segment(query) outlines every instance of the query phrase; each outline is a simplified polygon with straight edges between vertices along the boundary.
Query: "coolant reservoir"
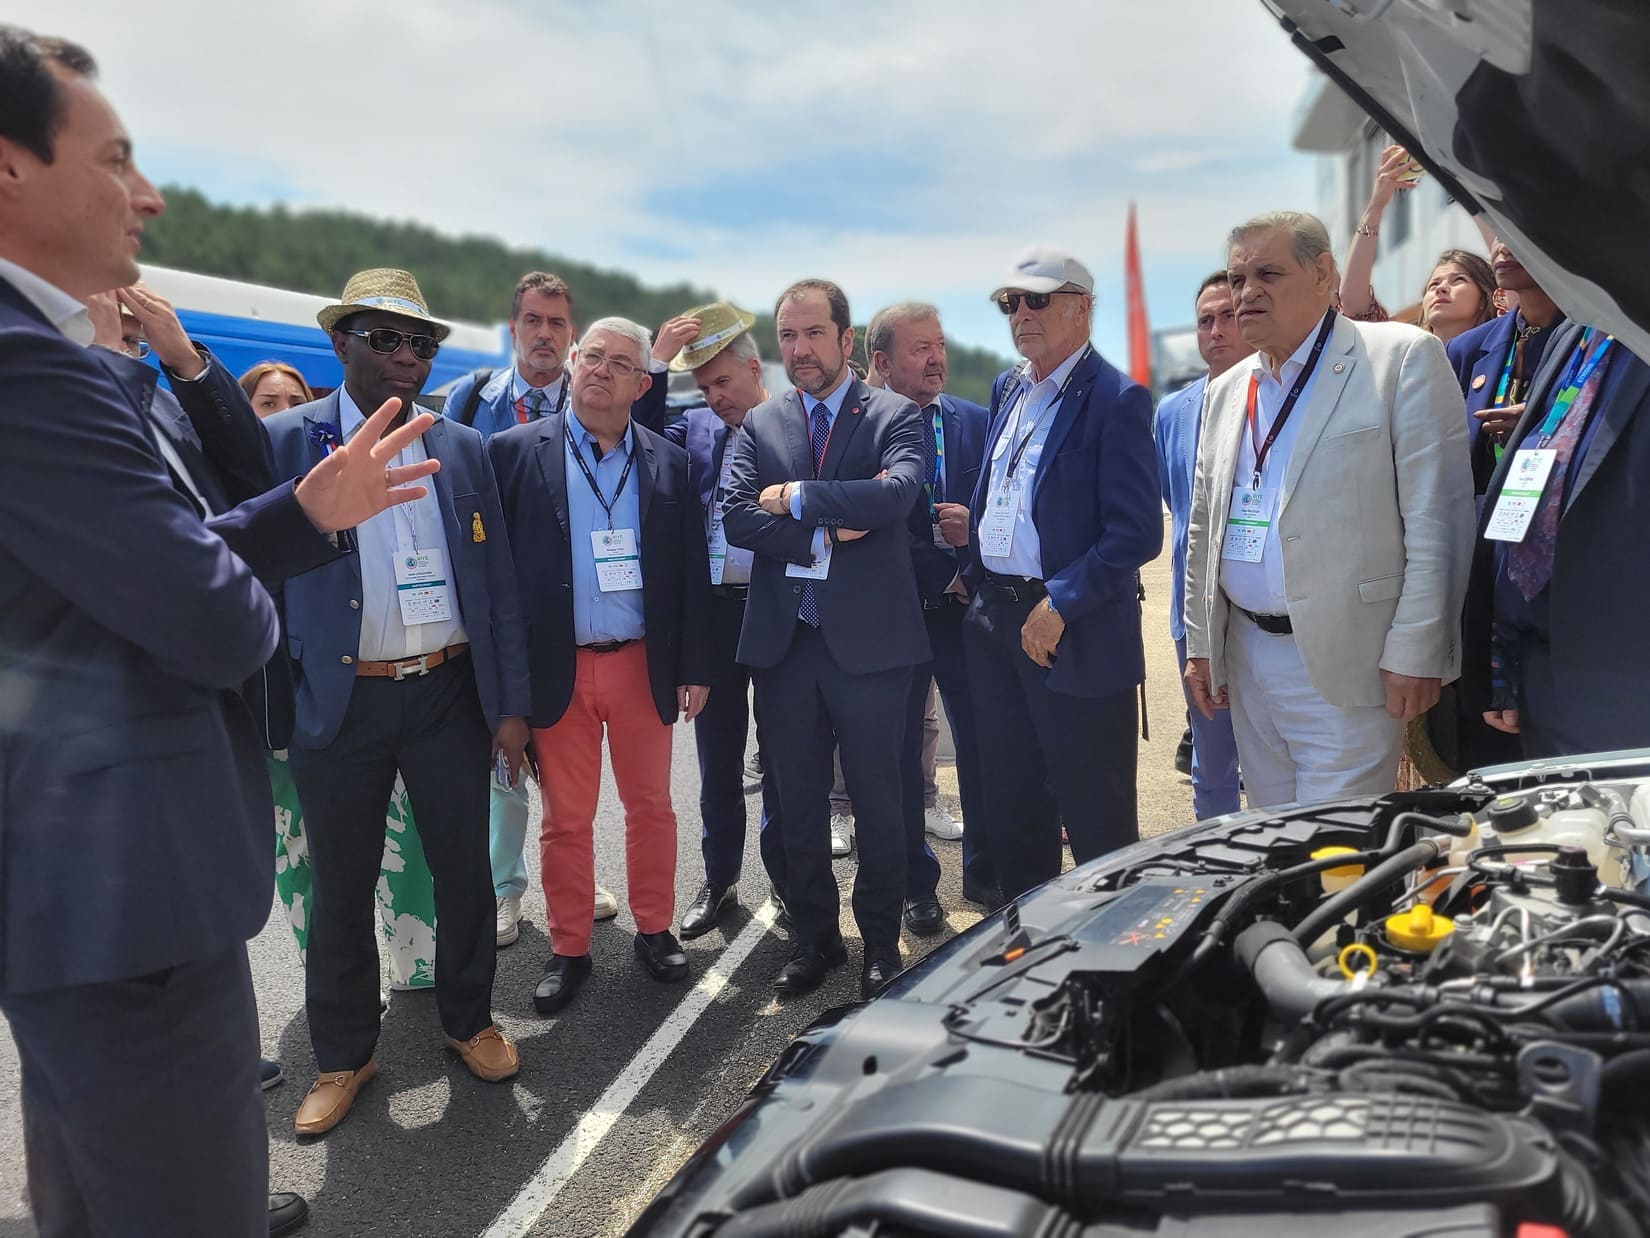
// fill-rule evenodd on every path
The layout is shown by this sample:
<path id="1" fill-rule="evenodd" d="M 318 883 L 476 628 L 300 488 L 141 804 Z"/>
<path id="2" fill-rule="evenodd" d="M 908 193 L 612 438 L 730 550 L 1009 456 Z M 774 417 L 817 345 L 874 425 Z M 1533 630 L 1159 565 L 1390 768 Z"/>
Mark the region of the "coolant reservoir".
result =
<path id="1" fill-rule="evenodd" d="M 1320 874 L 1321 885 L 1325 894 L 1333 894 L 1349 886 L 1365 873 L 1365 867 L 1361 862 L 1334 867 L 1324 870 Z M 1330 858 L 1337 855 L 1357 855 L 1356 849 L 1348 846 L 1328 846 L 1312 851 L 1310 857 L 1314 861 Z"/>
<path id="2" fill-rule="evenodd" d="M 1518 795 L 1499 797 L 1476 816 L 1473 832 L 1452 846 L 1451 864 L 1463 863 L 1476 848 L 1503 845 L 1575 846 L 1585 850 L 1591 863 L 1598 869 L 1601 883 L 1618 887 L 1622 881 L 1623 850 L 1605 844 L 1608 816 L 1600 809 L 1581 805 L 1576 797 L 1569 797 L 1563 806 L 1539 813 L 1534 798 Z M 1516 864 L 1540 864 L 1550 858 L 1550 853 L 1537 853 L 1499 857 Z"/>

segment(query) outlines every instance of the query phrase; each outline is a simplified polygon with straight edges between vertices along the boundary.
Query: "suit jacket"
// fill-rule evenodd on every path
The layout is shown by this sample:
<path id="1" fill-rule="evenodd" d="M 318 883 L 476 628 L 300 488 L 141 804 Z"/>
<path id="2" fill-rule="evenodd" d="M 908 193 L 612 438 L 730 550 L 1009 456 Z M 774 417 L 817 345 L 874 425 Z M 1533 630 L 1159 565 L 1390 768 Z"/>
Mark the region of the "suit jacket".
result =
<path id="1" fill-rule="evenodd" d="M 1447 355 L 1464 395 L 1475 494 L 1483 494 L 1496 465 L 1491 441 L 1481 434 L 1481 425 L 1473 415 L 1491 406 L 1509 350 L 1514 344 L 1518 315 L 1510 313 L 1492 319 L 1459 335 L 1446 346 Z M 1546 345 L 1565 321 L 1562 317 L 1540 333 L 1548 338 L 1541 342 Z M 1525 373 L 1532 378 L 1537 367 L 1527 360 Z"/>
<path id="2" fill-rule="evenodd" d="M 969 505 L 977 485 L 985 449 L 985 435 L 989 418 L 986 408 L 942 393 L 940 400 L 944 450 L 943 462 L 944 482 L 942 492 L 935 501 Z M 920 598 L 931 606 L 945 602 L 946 591 L 967 559 L 967 548 L 942 548 L 935 544 L 927 500 L 920 490 L 910 512 L 911 553 Z"/>
<path id="3" fill-rule="evenodd" d="M 686 410 L 681 417 L 664 428 L 662 438 L 687 452 L 690 462 L 690 476 L 702 513 L 708 515 L 723 464 L 732 429 L 707 406 L 696 406 Z"/>
<path id="4" fill-rule="evenodd" d="M 1184 604 L 1187 532 L 1190 515 L 1203 403 L 1209 380 L 1206 375 L 1164 397 L 1156 411 L 1153 430 L 1161 497 L 1171 516 L 1171 554 L 1172 570 L 1170 608 L 1170 636 L 1178 642 L 1185 638 Z"/>
<path id="5" fill-rule="evenodd" d="M 1071 373 L 1071 381 L 1055 415 L 1042 452 L 1031 500 L 1048 597 L 1067 624 L 1046 682 L 1050 690 L 1081 698 L 1108 695 L 1141 683 L 1145 675 L 1138 568 L 1157 557 L 1162 545 L 1162 520 L 1151 431 L 1150 394 L 1092 351 Z M 971 511 L 976 532 L 989 500 L 990 456 L 1012 410 L 1003 399 L 1015 369 L 998 376 L 993 388 L 991 424 Z M 965 579 L 979 606 L 978 586 L 985 572 L 976 535 Z"/>
<path id="6" fill-rule="evenodd" d="M 1417 677 L 1457 678 L 1461 664 L 1460 619 L 1472 546 L 1473 498 L 1460 391 L 1437 338 L 1405 324 L 1355 322 L 1338 315 L 1307 397 L 1294 414 L 1301 420 L 1274 516 L 1281 545 L 1293 631 L 1313 687 L 1328 703 L 1343 707 L 1384 705 L 1381 669 Z M 1225 645 L 1228 604 L 1220 585 L 1220 561 L 1253 366 L 1241 362 L 1209 386 L 1189 534 L 1185 613 L 1188 657 L 1209 658 L 1214 688 L 1226 683 Z"/>
<path id="7" fill-rule="evenodd" d="M 423 435 L 424 450 L 443 465 L 429 480 L 443 516 L 459 613 L 468 637 L 478 693 L 489 728 L 496 731 L 499 718 L 530 714 L 525 641 L 515 577 L 494 479 L 479 432 L 440 417 Z M 338 733 L 353 688 L 360 638 L 362 577 L 358 558 L 352 554 L 288 584 L 285 596 L 289 654 L 293 665 L 297 707 L 294 743 L 311 748 L 327 747 Z M 271 442 L 280 475 L 301 475 L 324 457 L 318 439 L 324 426 L 335 433 L 340 425 L 339 396 L 336 390 L 323 399 L 278 413 L 261 422 Z"/>
<path id="8" fill-rule="evenodd" d="M 325 562 L 337 553 L 303 516 L 290 483 L 205 523 L 173 485 L 144 424 L 142 387 L 111 352 L 78 347 L 59 333 L 8 283 L 0 279 L 0 421 L 7 447 L 0 455 L 0 993 L 21 994 L 143 975 L 230 949 L 257 933 L 267 919 L 272 881 L 269 834 L 273 810 L 259 742 L 235 690 L 271 657 L 279 641 L 276 608 L 262 584 Z"/>
<path id="9" fill-rule="evenodd" d="M 533 728 L 553 726 L 564 715 L 573 693 L 576 671 L 573 566 L 568 510 L 565 415 L 559 414 L 506 430 L 489 439 L 487 449 L 498 482 L 505 524 L 509 532 L 528 636 Z M 641 527 L 637 532 L 643 583 L 643 617 L 650 686 L 661 721 L 672 724 L 679 715 L 677 685 L 710 683 L 708 554 L 701 513 L 689 475 L 688 453 L 638 424 L 635 429 L 636 481 Z"/>
<path id="10" fill-rule="evenodd" d="M 789 563 L 809 565 L 815 528 L 865 529 L 867 536 L 833 547 L 828 579 L 813 582 L 822 631 L 831 657 L 850 675 L 925 664 L 932 659 L 915 583 L 907 521 L 923 485 L 921 432 L 913 402 L 851 378 L 816 478 L 807 415 L 799 392 L 791 387 L 748 412 L 739 436 L 723 523 L 730 543 L 750 549 L 755 556 L 738 656 L 740 663 L 765 669 L 782 661 L 795 633 L 803 581 L 784 574 Z M 806 481 L 802 521 L 765 512 L 757 501 L 766 485 L 788 481 Z"/>
<path id="11" fill-rule="evenodd" d="M 1644 483 L 1650 475 L 1650 367 L 1618 342 L 1583 457 L 1572 463 L 1573 479 L 1558 522 L 1552 578 L 1547 591 L 1547 615 L 1553 679 L 1563 689 L 1554 696 L 1561 716 L 1542 719 L 1542 726 L 1575 753 L 1650 745 L 1650 698 L 1639 663 L 1645 614 L 1650 608 L 1650 543 L 1642 534 L 1650 524 L 1650 498 Z M 1582 330 L 1582 323 L 1560 325 L 1549 343 L 1531 389 L 1525 413 L 1510 441 L 1516 444 L 1547 413 L 1547 401 Z M 1474 672 L 1464 686 L 1470 708 L 1488 709 L 1488 631 L 1481 625 L 1467 631 Z M 1493 543 L 1479 541 L 1485 552 L 1475 556 L 1472 590 L 1490 597 L 1494 589 Z M 1505 452 L 1486 493 L 1480 530 L 1492 514 L 1515 453 Z"/>

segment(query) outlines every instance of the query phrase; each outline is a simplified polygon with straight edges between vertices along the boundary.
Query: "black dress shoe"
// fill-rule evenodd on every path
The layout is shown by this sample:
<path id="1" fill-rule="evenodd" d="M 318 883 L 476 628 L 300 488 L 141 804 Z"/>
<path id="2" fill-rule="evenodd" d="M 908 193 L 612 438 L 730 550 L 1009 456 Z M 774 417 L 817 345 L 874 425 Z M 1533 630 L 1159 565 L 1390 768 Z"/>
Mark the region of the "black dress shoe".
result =
<path id="1" fill-rule="evenodd" d="M 653 978 L 664 983 L 680 982 L 690 974 L 688 961 L 679 943 L 673 934 L 666 930 L 654 933 L 637 933 L 634 940 L 636 954 Z"/>
<path id="2" fill-rule="evenodd" d="M 904 920 L 908 929 L 917 936 L 932 936 L 941 932 L 943 927 L 943 912 L 937 899 L 933 897 L 908 901 L 904 909 Z"/>
<path id="3" fill-rule="evenodd" d="M 1000 909 L 1007 901 L 1004 891 L 998 884 L 987 884 L 965 876 L 963 883 L 963 896 L 965 900 L 983 907 L 988 914 Z"/>
<path id="4" fill-rule="evenodd" d="M 536 988 L 533 999 L 536 1010 L 542 1014 L 554 1013 L 570 1001 L 584 980 L 592 973 L 592 962 L 589 955 L 569 956 L 552 954 L 545 975 Z"/>
<path id="5" fill-rule="evenodd" d="M 904 968 L 897 947 L 867 947 L 861 980 L 861 991 L 863 1000 L 870 1000 L 878 995 L 887 984 Z"/>
<path id="6" fill-rule="evenodd" d="M 270 1238 L 291 1233 L 303 1225 L 308 1217 L 308 1205 L 302 1197 L 293 1193 L 282 1192 L 268 1194 L 268 1221 Z"/>
<path id="7" fill-rule="evenodd" d="M 794 944 L 791 958 L 774 982 L 772 987 L 783 996 L 796 996 L 810 992 L 819 987 L 830 970 L 846 962 L 847 956 L 843 942 L 839 934 L 816 947 L 803 941 Z"/>
<path id="8" fill-rule="evenodd" d="M 1193 749 L 1193 741 L 1191 731 L 1188 726 L 1177 747 L 1174 764 L 1176 771 L 1189 777 L 1192 771 Z"/>
<path id="9" fill-rule="evenodd" d="M 716 927 L 722 912 L 738 905 L 738 892 L 735 886 L 719 887 L 706 883 L 699 891 L 683 918 L 681 926 L 681 936 L 686 939 L 695 939 Z"/>

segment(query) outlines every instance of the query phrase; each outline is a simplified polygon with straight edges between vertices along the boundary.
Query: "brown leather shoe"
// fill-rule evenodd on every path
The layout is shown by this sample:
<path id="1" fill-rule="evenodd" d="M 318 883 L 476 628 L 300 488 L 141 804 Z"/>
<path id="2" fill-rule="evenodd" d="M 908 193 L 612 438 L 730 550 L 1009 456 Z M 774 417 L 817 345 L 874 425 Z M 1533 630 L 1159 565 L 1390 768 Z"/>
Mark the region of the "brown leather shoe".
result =
<path id="1" fill-rule="evenodd" d="M 377 1074 L 376 1059 L 370 1060 L 357 1071 L 333 1072 L 319 1075 L 297 1110 L 293 1124 L 298 1135 L 317 1136 L 329 1132 L 347 1115 L 359 1090 Z"/>
<path id="2" fill-rule="evenodd" d="M 499 1082 L 513 1077 L 519 1070 L 519 1057 L 516 1047 L 496 1026 L 490 1026 L 466 1041 L 448 1038 L 447 1043 L 462 1059 L 473 1075 L 487 1082 Z"/>

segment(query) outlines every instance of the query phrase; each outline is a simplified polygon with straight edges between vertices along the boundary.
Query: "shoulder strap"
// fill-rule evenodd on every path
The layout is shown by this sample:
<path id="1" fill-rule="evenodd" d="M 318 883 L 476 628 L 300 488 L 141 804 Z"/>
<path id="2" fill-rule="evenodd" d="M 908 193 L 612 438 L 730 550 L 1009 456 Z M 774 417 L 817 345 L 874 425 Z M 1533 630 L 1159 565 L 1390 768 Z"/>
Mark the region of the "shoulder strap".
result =
<path id="1" fill-rule="evenodd" d="M 474 381 L 459 412 L 458 420 L 463 426 L 472 427 L 481 399 L 482 389 L 490 380 L 494 373 L 489 367 L 473 371 L 471 376 Z"/>

